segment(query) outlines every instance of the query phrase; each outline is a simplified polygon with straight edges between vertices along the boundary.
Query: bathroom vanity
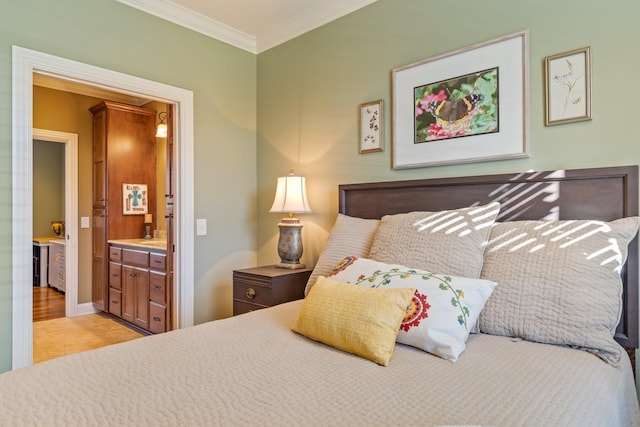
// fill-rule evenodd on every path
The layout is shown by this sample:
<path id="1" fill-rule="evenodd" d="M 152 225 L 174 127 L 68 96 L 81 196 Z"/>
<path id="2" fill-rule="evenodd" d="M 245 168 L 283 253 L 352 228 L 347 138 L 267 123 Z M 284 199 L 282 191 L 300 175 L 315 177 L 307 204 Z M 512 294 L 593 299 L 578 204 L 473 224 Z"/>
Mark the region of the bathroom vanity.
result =
<path id="1" fill-rule="evenodd" d="M 166 240 L 150 239 L 118 239 L 108 241 L 108 254 L 109 258 L 108 277 L 108 312 L 146 331 L 153 333 L 161 333 L 172 329 L 171 309 L 172 305 L 172 294 L 171 283 L 167 279 L 166 256 Z"/>

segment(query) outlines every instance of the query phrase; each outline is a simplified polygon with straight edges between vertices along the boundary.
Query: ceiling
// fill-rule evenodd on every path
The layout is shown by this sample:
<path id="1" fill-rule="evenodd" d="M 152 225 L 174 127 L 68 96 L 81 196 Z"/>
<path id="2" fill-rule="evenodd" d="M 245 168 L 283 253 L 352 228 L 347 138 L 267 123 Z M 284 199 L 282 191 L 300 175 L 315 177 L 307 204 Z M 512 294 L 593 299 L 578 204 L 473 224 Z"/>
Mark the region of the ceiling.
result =
<path id="1" fill-rule="evenodd" d="M 260 53 L 289 40 L 377 1 L 378 0 L 116 0 L 122 3 L 253 53 Z"/>

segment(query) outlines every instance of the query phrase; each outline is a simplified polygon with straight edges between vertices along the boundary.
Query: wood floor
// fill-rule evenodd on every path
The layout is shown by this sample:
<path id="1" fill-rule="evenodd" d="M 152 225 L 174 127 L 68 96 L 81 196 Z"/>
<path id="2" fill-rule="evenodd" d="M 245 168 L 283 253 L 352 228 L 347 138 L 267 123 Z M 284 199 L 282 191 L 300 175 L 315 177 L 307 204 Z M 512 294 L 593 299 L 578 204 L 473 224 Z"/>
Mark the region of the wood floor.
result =
<path id="1" fill-rule="evenodd" d="M 66 355 L 89 350 L 138 338 L 144 335 L 109 315 L 103 313 L 83 315 L 69 318 L 65 317 L 65 299 L 64 295 L 48 287 L 33 287 L 33 364 Z"/>

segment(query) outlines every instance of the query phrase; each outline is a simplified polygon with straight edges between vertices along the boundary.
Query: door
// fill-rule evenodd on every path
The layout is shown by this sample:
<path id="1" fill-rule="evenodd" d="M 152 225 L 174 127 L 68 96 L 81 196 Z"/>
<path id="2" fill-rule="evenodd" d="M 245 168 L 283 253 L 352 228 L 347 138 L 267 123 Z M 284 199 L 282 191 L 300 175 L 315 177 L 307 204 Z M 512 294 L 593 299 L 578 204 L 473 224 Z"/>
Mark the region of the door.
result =
<path id="1" fill-rule="evenodd" d="M 166 266 L 167 276 L 166 281 L 171 303 L 166 309 L 168 314 L 166 329 L 171 330 L 176 328 L 175 315 L 175 303 L 178 297 L 174 291 L 176 287 L 174 283 L 174 255 L 175 251 L 174 238 L 174 200 L 175 190 L 173 157 L 174 147 L 174 106 L 171 104 L 167 104 L 167 129 L 166 152 L 166 219 L 167 239 Z"/>

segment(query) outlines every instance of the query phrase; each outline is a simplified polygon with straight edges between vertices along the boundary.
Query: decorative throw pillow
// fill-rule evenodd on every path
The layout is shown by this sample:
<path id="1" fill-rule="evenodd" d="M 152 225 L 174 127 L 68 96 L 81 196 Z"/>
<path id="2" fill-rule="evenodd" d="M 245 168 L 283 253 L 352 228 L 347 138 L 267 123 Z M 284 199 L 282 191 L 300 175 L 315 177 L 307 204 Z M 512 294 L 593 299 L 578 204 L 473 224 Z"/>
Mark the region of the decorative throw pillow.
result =
<path id="1" fill-rule="evenodd" d="M 355 255 L 364 257 L 368 256 L 373 237 L 380 221 L 373 219 L 365 219 L 347 216 L 339 213 L 327 241 L 326 246 L 319 258 L 308 280 L 305 291 L 306 296 L 319 276 L 327 276 L 336 265 L 345 257 L 349 255 Z"/>
<path id="2" fill-rule="evenodd" d="M 438 273 L 443 273 L 472 278 L 479 278 L 482 267 L 483 254 L 490 230 L 498 214 L 500 207 L 499 203 L 494 202 L 486 205 L 436 212 L 415 212 L 384 216 L 376 232 L 368 257 L 381 262 L 402 264 Z"/>
<path id="3" fill-rule="evenodd" d="M 620 272 L 627 256 L 627 246 L 636 234 L 640 218 L 632 217 L 609 222 L 584 220 L 564 221 L 523 221 L 496 223 L 491 232 L 490 241 L 486 250 L 481 277 L 500 284 L 487 303 L 479 322 L 481 332 L 497 335 L 512 336 L 538 342 L 567 345 L 581 348 L 596 354 L 611 364 L 619 363 L 622 350 L 613 337 L 620 317 L 622 288 Z"/>
<path id="4" fill-rule="evenodd" d="M 397 337 L 397 342 L 413 346 L 454 362 L 465 349 L 468 336 L 488 298 L 496 285 L 492 281 L 436 274 L 421 270 L 409 268 L 399 265 L 392 265 L 356 257 L 348 257 L 331 272 L 331 279 L 373 288 L 403 288 L 410 287 L 416 289 L 411 305 L 404 318 Z"/>
<path id="5" fill-rule="evenodd" d="M 398 289 L 370 289 L 339 283 L 320 276 L 304 301 L 303 306 L 293 327 L 293 331 L 341 350 L 355 354 L 373 361 L 387 367 L 394 350 L 397 333 L 415 290 L 410 288 Z"/>

